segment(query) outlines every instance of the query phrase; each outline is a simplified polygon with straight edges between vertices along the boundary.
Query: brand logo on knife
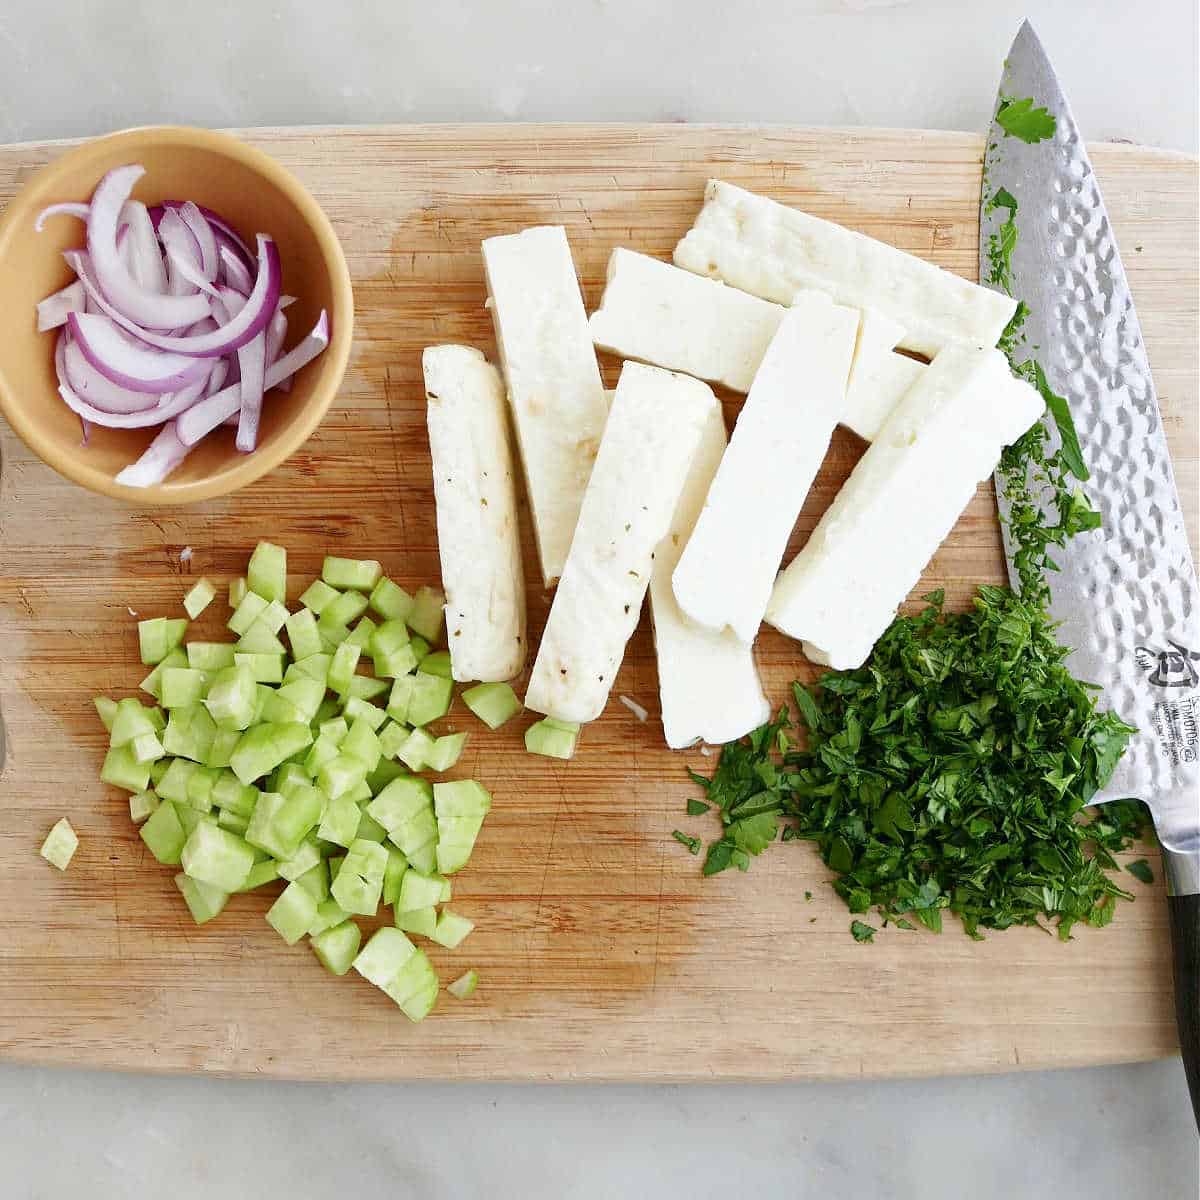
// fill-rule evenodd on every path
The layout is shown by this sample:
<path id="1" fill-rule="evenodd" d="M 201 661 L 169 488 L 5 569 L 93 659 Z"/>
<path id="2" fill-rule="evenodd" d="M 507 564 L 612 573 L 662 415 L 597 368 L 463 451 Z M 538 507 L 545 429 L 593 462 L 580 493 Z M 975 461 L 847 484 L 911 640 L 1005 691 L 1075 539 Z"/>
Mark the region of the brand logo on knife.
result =
<path id="1" fill-rule="evenodd" d="M 1158 650 L 1145 646 L 1137 646 L 1134 653 L 1136 660 L 1141 667 L 1150 673 L 1148 682 L 1153 685 L 1166 688 L 1183 688 L 1196 686 L 1200 679 L 1196 664 L 1200 659 L 1200 654 L 1169 640 L 1166 642 L 1168 649 Z"/>

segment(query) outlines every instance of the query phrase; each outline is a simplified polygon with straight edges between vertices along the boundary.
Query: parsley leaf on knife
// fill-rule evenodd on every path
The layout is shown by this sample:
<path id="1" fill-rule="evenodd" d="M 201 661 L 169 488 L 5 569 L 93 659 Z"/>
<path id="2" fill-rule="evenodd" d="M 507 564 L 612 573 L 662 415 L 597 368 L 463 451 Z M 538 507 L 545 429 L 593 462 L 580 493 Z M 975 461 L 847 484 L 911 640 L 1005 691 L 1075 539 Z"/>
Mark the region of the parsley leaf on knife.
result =
<path id="1" fill-rule="evenodd" d="M 1012 135 L 1029 144 L 1033 144 L 1054 136 L 1056 130 L 1056 120 L 1045 107 L 1034 107 L 1033 98 L 1002 98 L 995 119 L 1007 135 Z"/>

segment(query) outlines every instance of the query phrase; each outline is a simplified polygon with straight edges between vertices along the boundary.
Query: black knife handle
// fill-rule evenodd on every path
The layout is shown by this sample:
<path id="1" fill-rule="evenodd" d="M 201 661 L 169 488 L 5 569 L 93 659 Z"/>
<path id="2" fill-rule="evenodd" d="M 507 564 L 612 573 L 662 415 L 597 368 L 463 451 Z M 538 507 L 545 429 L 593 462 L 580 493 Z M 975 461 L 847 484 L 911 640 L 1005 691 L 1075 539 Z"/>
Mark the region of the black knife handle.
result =
<path id="1" fill-rule="evenodd" d="M 1200 1129 L 1200 894 L 1168 896 L 1172 943 L 1177 1022 L 1182 1056 L 1194 1114 Z"/>

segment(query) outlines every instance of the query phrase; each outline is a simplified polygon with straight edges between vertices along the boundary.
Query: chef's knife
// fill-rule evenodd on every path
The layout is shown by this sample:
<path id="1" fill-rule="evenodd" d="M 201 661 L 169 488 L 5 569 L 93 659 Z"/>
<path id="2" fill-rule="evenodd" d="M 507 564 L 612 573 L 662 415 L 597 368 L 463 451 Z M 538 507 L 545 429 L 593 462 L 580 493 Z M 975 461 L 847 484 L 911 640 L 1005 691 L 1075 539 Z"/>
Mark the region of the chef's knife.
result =
<path id="1" fill-rule="evenodd" d="M 1194 1110 L 1200 1122 L 1200 893 L 1200 620 L 1196 575 L 1141 331 L 1114 235 L 1083 140 L 1044 49 L 1029 23 L 1023 23 L 1006 61 L 997 106 L 1027 98 L 1054 117 L 1054 135 L 1029 144 L 993 120 L 986 145 L 981 213 L 980 280 L 988 279 L 989 240 L 1009 213 L 989 203 L 1001 187 L 1017 201 L 1017 243 L 1012 255 L 1011 294 L 1028 304 L 1024 344 L 1041 365 L 1051 389 L 1067 399 L 1091 477 L 1079 485 L 1103 520 L 1102 528 L 1080 534 L 1052 554 L 1061 571 L 1049 575 L 1051 613 L 1061 624 L 1058 640 L 1074 650 L 1066 662 L 1074 675 L 1100 686 L 1102 703 L 1138 729 L 1112 778 L 1094 803 L 1130 796 L 1148 804 L 1162 848 L 1168 885 L 1179 1035 Z M 1011 545 L 1005 538 L 1010 574 L 1015 585 Z"/>

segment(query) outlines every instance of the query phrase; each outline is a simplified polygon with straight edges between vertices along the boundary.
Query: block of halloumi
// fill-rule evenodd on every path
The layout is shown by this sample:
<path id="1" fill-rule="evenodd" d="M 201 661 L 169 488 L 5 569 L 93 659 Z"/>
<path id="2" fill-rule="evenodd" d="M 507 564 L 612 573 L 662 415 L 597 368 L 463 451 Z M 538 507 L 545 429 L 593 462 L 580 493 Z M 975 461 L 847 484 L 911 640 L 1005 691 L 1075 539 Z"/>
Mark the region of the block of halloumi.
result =
<path id="1" fill-rule="evenodd" d="M 887 244 L 719 180 L 709 180 L 702 208 L 692 228 L 675 248 L 674 263 L 697 274 L 716 279 L 764 299 L 786 304 L 801 287 L 826 291 L 840 304 L 879 310 L 904 326 L 903 348 L 931 356 L 949 343 L 961 341 L 994 347 L 1016 308 L 1014 301 Z"/>
<path id="2" fill-rule="evenodd" d="M 889 417 L 804 546 L 777 581 L 765 620 L 802 643 L 809 659 L 841 670 L 860 666 L 975 493 L 977 485 L 993 471 L 1004 448 L 1037 421 L 1045 406 L 1034 388 L 1012 376 L 1004 356 L 997 350 L 952 346 L 942 351 Z"/>
<path id="3" fill-rule="evenodd" d="M 744 643 L 754 642 L 791 533 L 841 416 L 859 320 L 857 311 L 833 303 L 825 293 L 806 291 L 798 294 L 782 319 L 759 368 L 697 522 L 674 573 L 673 588 L 678 605 L 689 618 L 714 631 L 729 629 Z"/>
<path id="4" fill-rule="evenodd" d="M 886 418 L 902 397 L 924 372 L 926 365 L 893 351 L 903 338 L 903 326 L 877 310 L 868 308 L 862 312 L 855 352 L 850 374 L 842 423 L 868 442 L 874 440 Z"/>
<path id="5" fill-rule="evenodd" d="M 691 622 L 678 607 L 671 585 L 671 576 L 697 520 L 728 443 L 721 407 L 715 405 L 709 412 L 668 532 L 656 550 L 649 591 L 658 669 L 663 728 L 667 746 L 677 750 L 701 741 L 715 745 L 733 741 L 765 723 L 771 714 L 754 662 L 753 649 L 730 632 L 716 633 Z"/>
<path id="6" fill-rule="evenodd" d="M 594 344 L 617 355 L 684 373 L 746 393 L 785 309 L 779 306 L 633 251 L 617 247 L 610 257 L 605 288 L 600 307 L 589 320 Z"/>
<path id="7" fill-rule="evenodd" d="M 552 605 L 535 661 L 525 702 L 528 708 L 563 721 L 583 723 L 595 719 L 603 709 L 637 622 L 651 575 L 656 548 L 666 536 L 703 429 L 717 403 L 710 388 L 696 379 L 630 361 L 623 367 L 569 553 Z"/>
<path id="8" fill-rule="evenodd" d="M 603 388 L 570 249 L 562 226 L 544 226 L 484 240 L 482 251 L 499 351 L 525 475 L 527 493 L 545 586 L 549 587 L 561 574 L 606 418 Z"/>
<path id="9" fill-rule="evenodd" d="M 510 679 L 522 670 L 526 653 L 526 609 L 516 502 L 516 484 L 503 385 L 499 372 L 475 348 L 453 345 L 426 347 L 422 356 L 434 484 L 447 635 L 453 676 L 456 680 L 494 682 Z"/>

